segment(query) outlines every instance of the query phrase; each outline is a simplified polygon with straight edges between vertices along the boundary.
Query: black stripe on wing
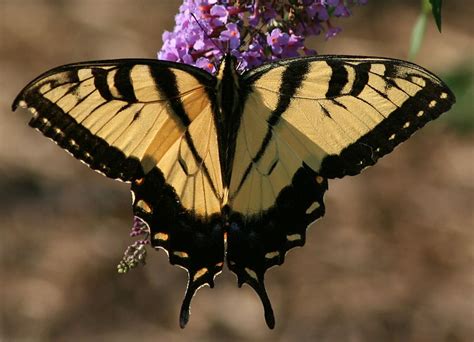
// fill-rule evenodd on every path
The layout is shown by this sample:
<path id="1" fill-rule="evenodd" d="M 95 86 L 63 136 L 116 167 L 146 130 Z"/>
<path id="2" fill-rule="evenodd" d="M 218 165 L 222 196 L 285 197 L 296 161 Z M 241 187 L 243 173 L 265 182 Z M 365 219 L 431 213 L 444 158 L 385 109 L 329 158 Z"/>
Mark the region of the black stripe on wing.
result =
<path id="1" fill-rule="evenodd" d="M 191 121 L 184 108 L 179 92 L 178 85 L 178 81 L 175 74 L 168 68 L 155 68 L 151 70 L 151 74 L 154 80 L 158 90 L 161 93 L 168 99 L 169 105 L 184 127 L 188 127 L 190 125 Z M 202 168 L 205 176 L 215 196 L 219 197 L 218 192 L 213 182 L 208 169 L 204 162 L 203 158 L 199 155 L 189 130 L 185 131 L 184 138 L 195 160 L 196 164 Z M 162 81 L 166 79 L 166 83 Z"/>
<path id="2" fill-rule="evenodd" d="M 114 79 L 114 85 L 117 90 L 121 96 L 121 99 L 129 103 L 135 103 L 139 101 L 136 97 L 131 78 L 131 72 L 134 65 L 126 65 L 117 69 Z"/>
<path id="3" fill-rule="evenodd" d="M 351 90 L 349 94 L 356 97 L 360 94 L 369 81 L 369 77 L 370 63 L 361 63 L 359 64 L 354 66 L 355 70 L 355 78 L 354 83 Z M 334 68 L 333 70 L 333 75 L 334 73 Z"/>
<path id="4" fill-rule="evenodd" d="M 253 167 L 259 162 L 272 138 L 273 133 L 272 132 L 273 127 L 277 125 L 281 116 L 288 108 L 293 97 L 301 86 L 309 69 L 309 64 L 304 59 L 301 62 L 289 64 L 282 75 L 277 106 L 272 112 L 268 120 L 268 125 L 267 132 L 256 155 L 252 156 L 252 162 L 247 167 L 235 192 L 237 194 L 247 179 Z"/>
<path id="5" fill-rule="evenodd" d="M 343 88 L 344 88 L 348 81 L 349 76 L 347 71 L 343 62 L 338 60 L 328 60 L 327 63 L 332 69 L 331 77 L 326 95 L 327 98 L 332 98 L 338 96 L 342 93 Z"/>
<path id="6" fill-rule="evenodd" d="M 102 97 L 103 98 L 108 101 L 110 101 L 114 98 L 111 92 L 107 83 L 107 79 L 108 71 L 100 68 L 93 68 L 92 70 L 92 74 L 94 77 L 94 82 L 95 86 L 99 92 Z"/>
<path id="7" fill-rule="evenodd" d="M 164 95 L 168 99 L 170 106 L 174 112 L 181 122 L 181 124 L 185 127 L 189 126 L 190 120 L 185 110 L 181 101 L 177 83 L 176 75 L 169 68 L 163 67 L 164 68 L 153 68 L 151 71 L 151 75 L 153 78 L 157 87 L 158 91 Z M 166 80 L 165 82 L 162 80 Z"/>

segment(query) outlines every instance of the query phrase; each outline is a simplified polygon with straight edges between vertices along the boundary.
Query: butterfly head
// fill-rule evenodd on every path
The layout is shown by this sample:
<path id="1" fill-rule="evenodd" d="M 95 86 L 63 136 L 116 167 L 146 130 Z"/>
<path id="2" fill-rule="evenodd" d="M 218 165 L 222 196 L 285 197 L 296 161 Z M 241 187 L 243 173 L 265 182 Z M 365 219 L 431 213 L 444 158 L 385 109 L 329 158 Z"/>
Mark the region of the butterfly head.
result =
<path id="1" fill-rule="evenodd" d="M 217 74 L 217 79 L 222 82 L 225 78 L 228 82 L 229 79 L 234 79 L 234 81 L 237 77 L 237 58 L 234 56 L 230 54 L 225 54 L 223 58 L 221 60 Z"/>
<path id="2" fill-rule="evenodd" d="M 237 99 L 238 95 L 236 92 L 239 87 L 239 75 L 237 71 L 237 58 L 230 54 L 226 54 L 221 60 L 218 71 L 217 76 L 217 92 L 219 97 L 225 94 L 227 96 L 233 96 L 233 98 Z"/>

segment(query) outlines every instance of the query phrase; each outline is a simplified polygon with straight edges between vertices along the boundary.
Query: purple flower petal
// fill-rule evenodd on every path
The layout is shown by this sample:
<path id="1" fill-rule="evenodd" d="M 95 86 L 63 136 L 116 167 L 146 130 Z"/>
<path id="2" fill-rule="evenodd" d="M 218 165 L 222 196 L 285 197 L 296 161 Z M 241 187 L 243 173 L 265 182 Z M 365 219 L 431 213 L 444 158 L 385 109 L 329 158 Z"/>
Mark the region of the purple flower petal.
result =
<path id="1" fill-rule="evenodd" d="M 201 57 L 197 59 L 195 64 L 196 66 L 205 70 L 211 73 L 214 73 L 216 70 L 215 66 L 209 59 L 204 57 Z"/>
<path id="2" fill-rule="evenodd" d="M 215 5 L 211 8 L 210 13 L 213 16 L 222 17 L 226 17 L 228 14 L 228 12 L 225 6 L 221 5 Z"/>

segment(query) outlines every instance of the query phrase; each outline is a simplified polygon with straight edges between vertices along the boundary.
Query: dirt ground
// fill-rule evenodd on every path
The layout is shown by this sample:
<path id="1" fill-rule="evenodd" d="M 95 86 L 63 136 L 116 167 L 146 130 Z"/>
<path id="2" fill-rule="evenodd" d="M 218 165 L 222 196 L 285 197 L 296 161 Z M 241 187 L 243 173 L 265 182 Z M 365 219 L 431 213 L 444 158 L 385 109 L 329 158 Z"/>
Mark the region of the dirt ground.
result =
<path id="1" fill-rule="evenodd" d="M 165 254 L 150 250 L 147 265 L 124 276 L 116 274 L 116 265 L 130 240 L 128 234 L 132 221 L 129 187 L 96 174 L 27 126 L 29 115 L 26 111 L 11 112 L 10 105 L 19 90 L 34 77 L 52 67 L 76 61 L 128 57 L 154 57 L 161 44 L 162 30 L 172 28 L 179 1 L 126 0 L 76 1 L 20 0 L 0 0 L 0 341 L 9 341 L 404 341 L 474 341 L 474 135 L 470 132 L 461 132 L 444 120 L 431 124 L 380 162 L 360 175 L 330 182 L 326 197 L 327 215 L 308 230 L 306 247 L 290 252 L 283 267 L 273 268 L 267 274 L 267 289 L 272 300 L 277 320 L 275 331 L 267 330 L 259 300 L 249 287 L 237 288 L 235 277 L 227 270 L 216 279 L 216 288 L 203 288 L 194 299 L 190 323 L 184 331 L 178 327 L 178 314 L 187 279 L 185 271 L 169 265 Z M 417 15 L 419 1 L 369 1 L 366 7 L 355 7 L 353 18 L 338 21 L 345 31 L 329 43 L 317 38 L 311 41 L 320 53 L 375 55 L 406 58 L 410 32 Z M 430 20 L 425 42 L 416 62 L 442 76 L 474 60 L 473 7 L 459 0 L 445 2 L 442 34 L 438 33 Z M 454 110 L 446 115 L 473 115 L 472 101 L 464 113 Z"/>

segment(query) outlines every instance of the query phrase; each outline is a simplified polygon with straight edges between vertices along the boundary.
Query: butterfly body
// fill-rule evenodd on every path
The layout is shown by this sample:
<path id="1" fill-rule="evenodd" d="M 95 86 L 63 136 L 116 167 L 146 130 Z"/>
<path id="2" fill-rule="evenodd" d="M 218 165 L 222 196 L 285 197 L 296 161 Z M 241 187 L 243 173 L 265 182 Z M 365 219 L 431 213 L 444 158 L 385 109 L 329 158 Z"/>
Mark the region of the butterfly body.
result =
<path id="1" fill-rule="evenodd" d="M 232 165 L 235 153 L 235 142 L 237 137 L 237 133 L 240 125 L 240 120 L 243 109 L 241 93 L 238 92 L 242 87 L 242 80 L 237 72 L 236 61 L 235 57 L 227 54 L 221 63 L 217 73 L 215 90 L 217 109 L 213 112 L 218 113 L 215 118 L 218 134 L 218 143 L 226 148 L 220 150 L 219 156 L 221 163 L 223 185 L 228 188 L 230 184 L 230 180 L 232 173 Z"/>
<path id="2" fill-rule="evenodd" d="M 14 102 L 13 110 L 20 104 L 34 112 L 30 124 L 89 166 L 107 176 L 131 183 L 134 215 L 140 217 L 149 226 L 152 246 L 167 251 L 171 263 L 185 268 L 189 274 L 188 286 L 181 310 L 180 323 L 183 327 L 188 320 L 191 299 L 198 288 L 204 285 L 213 286 L 214 277 L 221 272 L 225 261 L 237 276 L 239 285 L 246 283 L 255 289 L 263 303 L 267 325 L 274 327 L 273 311 L 264 286 L 264 274 L 269 267 L 282 264 L 288 249 L 304 245 L 307 226 L 325 214 L 323 196 L 328 187 L 328 179 L 357 174 L 393 149 L 421 127 L 449 109 L 456 99 L 440 79 L 421 67 L 404 61 L 373 57 L 333 56 L 302 57 L 275 62 L 241 73 L 237 72 L 235 57 L 225 56 L 215 77 L 197 68 L 177 63 L 152 60 L 119 60 L 79 63 L 56 68 L 42 75 L 27 85 Z"/>

